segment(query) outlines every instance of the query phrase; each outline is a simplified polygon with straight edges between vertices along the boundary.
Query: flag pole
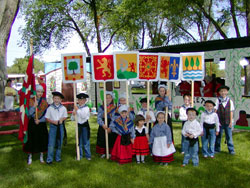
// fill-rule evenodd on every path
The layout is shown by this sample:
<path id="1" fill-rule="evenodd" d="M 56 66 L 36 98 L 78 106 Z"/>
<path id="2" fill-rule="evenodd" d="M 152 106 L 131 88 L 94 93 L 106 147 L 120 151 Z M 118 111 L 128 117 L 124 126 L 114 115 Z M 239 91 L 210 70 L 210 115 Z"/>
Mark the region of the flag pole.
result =
<path id="1" fill-rule="evenodd" d="M 129 109 L 129 105 L 128 94 L 128 79 L 126 82 L 126 104 L 128 107 Z"/>
<path id="2" fill-rule="evenodd" d="M 149 105 L 150 105 L 149 103 L 150 99 L 149 101 L 150 93 L 149 95 L 150 89 L 150 82 L 151 81 L 147 80 L 147 116 L 149 113 Z M 147 127 L 149 130 L 149 121 L 147 121 Z M 151 124 L 151 126 L 152 126 L 152 125 Z"/>
<path id="3" fill-rule="evenodd" d="M 30 56 L 34 55 L 33 54 L 33 40 L 31 37 L 30 42 Z M 37 105 L 35 108 L 35 119 L 38 120 L 38 116 Z M 37 98 L 35 94 L 35 103 L 37 100 Z M 34 64 L 33 65 L 34 67 Z"/>
<path id="4" fill-rule="evenodd" d="M 74 115 L 76 124 L 75 132 L 76 136 L 76 146 L 77 158 L 76 158 L 79 162 L 80 158 L 79 143 L 79 141 L 78 137 L 79 139 L 78 133 L 78 125 L 77 114 Z M 74 92 L 73 90 L 74 100 L 74 106 L 76 106 L 76 83 L 73 83 L 73 88 Z"/>
<path id="5" fill-rule="evenodd" d="M 195 106 L 194 105 L 194 82 L 192 79 L 191 84 L 191 107 Z"/>
<path id="6" fill-rule="evenodd" d="M 105 80 L 103 84 L 104 94 L 104 114 L 105 124 L 108 128 L 107 113 L 107 109 L 106 94 L 106 84 Z M 105 136 L 106 140 L 105 138 L 106 144 L 106 158 L 109 159 L 109 151 L 108 136 L 108 132 L 106 128 L 105 132 Z"/>
<path id="7" fill-rule="evenodd" d="M 171 100 L 170 96 L 171 88 L 169 80 L 167 84 L 168 84 L 167 94 L 166 92 L 166 94 L 169 98 L 169 100 Z M 168 118 L 168 107 L 166 107 L 165 110 L 165 121 L 167 124 Z"/>

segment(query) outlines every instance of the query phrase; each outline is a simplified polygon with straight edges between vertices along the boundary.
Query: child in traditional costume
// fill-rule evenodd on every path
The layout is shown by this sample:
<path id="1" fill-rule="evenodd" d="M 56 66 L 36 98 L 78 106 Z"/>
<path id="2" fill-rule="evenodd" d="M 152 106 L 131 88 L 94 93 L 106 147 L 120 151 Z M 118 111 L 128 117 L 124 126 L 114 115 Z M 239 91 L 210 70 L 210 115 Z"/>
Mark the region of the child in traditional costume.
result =
<path id="1" fill-rule="evenodd" d="M 184 103 L 181 107 L 179 111 L 180 116 L 179 117 L 179 118 L 182 122 L 182 129 L 184 125 L 184 124 L 187 120 L 187 115 L 186 110 L 191 107 L 191 95 L 189 94 L 184 94 L 183 97 Z M 182 134 L 181 143 L 181 154 L 184 154 L 184 137 Z"/>
<path id="2" fill-rule="evenodd" d="M 98 110 L 97 121 L 99 125 L 98 131 L 97 134 L 97 138 L 96 153 L 101 154 L 101 158 L 104 158 L 106 155 L 106 144 L 105 131 L 106 129 L 109 133 L 108 137 L 109 149 L 109 153 L 111 153 L 115 140 L 117 135 L 115 133 L 111 132 L 111 129 L 109 128 L 110 124 L 115 118 L 115 116 L 116 106 L 115 106 L 113 101 L 114 97 L 113 93 L 109 91 L 106 92 L 107 110 L 107 119 L 108 125 L 105 125 L 104 114 L 104 105 L 100 106 Z"/>
<path id="3" fill-rule="evenodd" d="M 89 160 L 91 160 L 90 141 L 90 128 L 88 120 L 90 116 L 90 112 L 89 108 L 86 104 L 87 98 L 89 97 L 88 95 L 84 93 L 81 93 L 77 95 L 78 102 L 78 106 L 74 106 L 73 115 L 77 115 L 78 131 L 79 143 L 80 155 L 80 159 L 84 158 L 83 157 L 83 148 L 84 150 L 86 159 Z"/>
<path id="4" fill-rule="evenodd" d="M 40 153 L 40 162 L 44 164 L 43 154 L 47 152 L 48 148 L 48 132 L 46 124 L 45 115 L 46 111 L 48 107 L 48 103 L 46 102 L 45 98 L 42 98 L 43 92 L 44 91 L 42 86 L 40 85 L 36 85 L 36 101 L 35 98 L 30 99 L 29 117 L 28 130 L 28 138 L 27 136 L 28 141 L 23 145 L 23 151 L 27 153 L 28 153 L 28 158 L 27 162 L 29 166 L 32 162 L 32 155 L 35 153 Z"/>
<path id="5" fill-rule="evenodd" d="M 135 133 L 133 123 L 127 115 L 128 115 L 128 108 L 125 104 L 119 107 L 120 118 L 119 116 L 115 121 L 113 121 L 110 126 L 113 133 L 114 132 L 118 135 L 115 142 L 111 155 L 111 160 L 113 160 L 119 163 L 119 164 L 123 164 L 132 162 L 132 144 L 134 143 Z"/>
<path id="6" fill-rule="evenodd" d="M 200 124 L 196 119 L 196 118 L 198 114 L 197 110 L 193 108 L 189 108 L 185 111 L 187 111 L 188 120 L 185 123 L 182 130 L 182 133 L 185 138 L 184 141 L 184 158 L 182 166 L 184 166 L 183 167 L 187 165 L 191 158 L 194 166 L 198 166 L 199 162 L 198 151 L 199 146 L 198 143 L 198 138 L 202 133 L 202 128 Z"/>
<path id="7" fill-rule="evenodd" d="M 154 113 L 152 109 L 149 109 L 149 111 L 147 114 L 147 98 L 142 98 L 140 101 L 141 105 L 141 109 L 140 110 L 137 114 L 138 115 L 143 115 L 145 119 L 146 124 L 148 121 L 149 125 L 149 135 L 151 131 L 151 127 L 153 126 L 153 124 L 156 120 Z"/>
<path id="8" fill-rule="evenodd" d="M 119 96 L 119 100 L 118 105 L 116 111 L 116 117 L 119 117 L 120 115 L 118 111 L 119 107 L 122 105 L 127 105 L 126 100 L 126 95 L 127 94 L 123 93 Z M 133 121 L 135 117 L 135 113 L 133 108 L 131 107 L 129 107 L 128 110 L 128 112 L 130 120 L 131 120 Z"/>
<path id="9" fill-rule="evenodd" d="M 175 148 L 172 142 L 172 137 L 170 128 L 165 122 L 165 112 L 163 111 L 159 111 L 156 113 L 157 123 L 152 129 L 150 135 L 150 144 L 153 144 L 152 151 L 153 156 L 153 160 L 160 163 L 160 165 L 167 165 L 174 160 L 173 157 L 173 153 L 175 152 Z"/>
<path id="10" fill-rule="evenodd" d="M 49 137 L 48 146 L 47 164 L 52 164 L 54 155 L 54 149 L 56 146 L 55 157 L 56 162 L 61 162 L 61 153 L 65 129 L 64 121 L 66 120 L 68 116 L 66 107 L 61 104 L 61 102 L 64 97 L 60 92 L 54 91 L 56 92 L 52 92 L 53 98 L 53 103 L 49 106 L 45 115 L 46 120 L 50 123 Z"/>
<path id="11" fill-rule="evenodd" d="M 221 125 L 219 134 L 216 138 L 215 148 L 215 152 L 220 152 L 221 150 L 220 146 L 221 142 L 222 134 L 223 134 L 223 130 L 225 130 L 227 144 L 229 153 L 233 155 L 235 154 L 233 142 L 232 133 L 233 118 L 234 104 L 232 100 L 226 95 L 228 95 L 229 87 L 227 86 L 222 86 L 218 89 L 217 93 L 218 91 L 220 95 L 219 97 L 216 101 L 216 105 L 215 109 L 217 110 L 218 118 L 219 116 L 220 125 Z"/>
<path id="12" fill-rule="evenodd" d="M 144 125 L 145 123 L 145 119 L 143 115 L 136 115 L 134 122 L 135 124 L 135 138 L 134 143 L 132 149 L 133 147 L 133 155 L 136 155 L 136 160 L 139 165 L 140 161 L 141 163 L 145 163 L 145 156 L 149 155 L 149 139 L 148 128 Z"/>
<path id="13" fill-rule="evenodd" d="M 166 96 L 167 92 L 167 88 L 166 85 L 159 85 L 158 87 L 158 91 L 159 95 L 155 98 L 155 107 L 157 111 L 165 111 L 167 107 L 169 111 L 170 110 L 172 109 L 172 103 L 169 98 L 170 97 Z M 173 141 L 173 134 L 172 125 L 172 121 L 170 116 L 168 112 L 167 116 L 168 114 L 168 119 L 166 123 L 167 123 L 171 130 L 172 139 Z"/>
<path id="14" fill-rule="evenodd" d="M 205 101 L 205 109 L 206 109 L 201 115 L 201 120 L 200 122 L 203 127 L 202 143 L 202 152 L 204 157 L 207 158 L 208 156 L 212 158 L 214 158 L 214 153 L 215 141 L 216 137 L 219 133 L 220 128 L 218 127 L 220 126 L 219 119 L 217 114 L 214 110 L 215 103 L 213 101 L 209 100 Z"/>

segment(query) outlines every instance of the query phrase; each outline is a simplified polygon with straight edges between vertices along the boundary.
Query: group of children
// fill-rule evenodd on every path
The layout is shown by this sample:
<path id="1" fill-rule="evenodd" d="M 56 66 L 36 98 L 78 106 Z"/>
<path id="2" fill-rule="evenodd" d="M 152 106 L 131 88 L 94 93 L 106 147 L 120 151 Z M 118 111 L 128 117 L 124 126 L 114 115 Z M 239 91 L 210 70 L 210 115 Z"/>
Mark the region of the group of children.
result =
<path id="1" fill-rule="evenodd" d="M 142 107 L 136 116 L 134 110 L 126 105 L 126 96 L 122 94 L 119 98 L 119 103 L 116 107 L 113 100 L 114 96 L 112 92 L 106 92 L 107 112 L 107 124 L 105 124 L 104 117 L 104 106 L 102 105 L 98 108 L 97 122 L 99 125 L 97 135 L 96 151 L 102 158 L 106 157 L 106 142 L 105 131 L 108 131 L 108 139 L 109 153 L 111 160 L 115 161 L 121 164 L 132 162 L 132 157 L 135 156 L 137 163 L 145 163 L 145 156 L 152 154 L 154 161 L 162 165 L 167 165 L 174 160 L 173 155 L 176 151 L 174 145 L 172 123 L 169 114 L 165 114 L 165 108 L 171 110 L 172 104 L 166 95 L 167 89 L 165 85 L 159 85 L 158 89 L 159 93 L 155 100 L 156 115 L 151 109 L 147 113 L 147 98 L 140 99 Z M 196 119 L 198 112 L 190 106 L 190 101 L 191 97 L 188 95 L 184 95 L 184 104 L 180 110 L 180 118 L 183 122 L 181 150 L 184 155 L 184 158 L 182 166 L 186 166 L 191 158 L 194 166 L 198 166 L 199 162 L 198 151 L 199 146 L 198 137 L 202 135 L 202 153 L 205 158 L 210 157 L 213 159 L 215 152 L 220 152 L 220 143 L 223 129 L 225 130 L 228 147 L 230 154 L 234 154 L 234 148 L 232 138 L 232 129 L 233 113 L 234 108 L 233 103 L 227 96 L 229 88 L 226 86 L 219 87 L 220 96 L 215 103 L 209 99 L 205 103 L 205 111 L 201 115 L 201 119 L 200 124 Z M 46 152 L 46 143 L 48 151 L 46 164 L 52 164 L 54 156 L 54 148 L 55 150 L 55 162 L 61 162 L 61 151 L 65 130 L 64 122 L 67 117 L 67 110 L 61 103 L 63 96 L 60 92 L 53 92 L 53 103 L 49 106 L 41 97 L 43 90 L 39 85 L 37 88 L 37 101 L 34 101 L 29 111 L 31 128 L 40 127 L 36 125 L 43 125 L 45 134 L 41 137 L 33 136 L 39 134 L 34 131 L 28 132 L 28 142 L 24 145 L 24 149 L 28 154 L 28 164 L 32 163 L 32 153 L 41 152 L 40 160 L 43 164 L 43 153 Z M 80 158 L 84 158 L 84 153 L 87 160 L 91 160 L 90 143 L 90 127 L 88 121 L 90 115 L 90 111 L 86 103 L 88 96 L 87 94 L 82 93 L 77 95 L 78 101 L 78 105 L 74 107 L 72 114 L 77 117 L 79 136 Z M 46 121 L 49 122 L 50 128 L 46 139 Z M 38 118 L 35 118 L 35 108 L 40 110 Z M 34 148 L 39 148 L 42 144 L 44 148 L 34 150 Z M 40 141 L 43 140 L 43 144 L 35 142 Z M 167 124 L 165 121 L 167 115 L 168 119 Z"/>

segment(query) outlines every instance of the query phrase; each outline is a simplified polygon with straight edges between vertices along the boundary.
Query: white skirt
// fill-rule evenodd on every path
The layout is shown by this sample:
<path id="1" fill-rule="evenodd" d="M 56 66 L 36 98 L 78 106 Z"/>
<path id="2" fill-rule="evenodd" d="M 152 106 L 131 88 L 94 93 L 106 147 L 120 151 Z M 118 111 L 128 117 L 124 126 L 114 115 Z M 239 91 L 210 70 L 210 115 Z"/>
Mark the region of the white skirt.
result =
<path id="1" fill-rule="evenodd" d="M 166 136 L 162 136 L 160 137 L 155 137 L 154 140 L 153 144 L 152 153 L 155 156 L 167 156 L 171 154 L 176 152 L 175 148 L 173 144 L 174 143 L 171 143 L 169 148 L 167 148 L 167 138 Z"/>

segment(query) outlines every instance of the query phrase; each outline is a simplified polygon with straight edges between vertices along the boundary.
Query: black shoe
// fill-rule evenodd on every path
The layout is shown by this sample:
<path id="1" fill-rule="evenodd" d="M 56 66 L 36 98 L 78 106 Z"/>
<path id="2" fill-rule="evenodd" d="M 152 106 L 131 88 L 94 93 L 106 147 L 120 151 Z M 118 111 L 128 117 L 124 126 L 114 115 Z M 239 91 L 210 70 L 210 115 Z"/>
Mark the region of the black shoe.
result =
<path id="1" fill-rule="evenodd" d="M 52 165 L 52 162 L 45 162 L 49 165 Z"/>

